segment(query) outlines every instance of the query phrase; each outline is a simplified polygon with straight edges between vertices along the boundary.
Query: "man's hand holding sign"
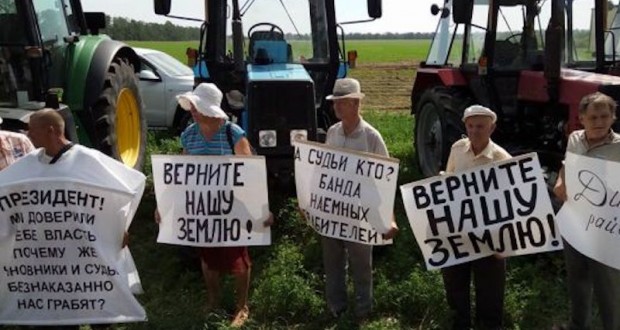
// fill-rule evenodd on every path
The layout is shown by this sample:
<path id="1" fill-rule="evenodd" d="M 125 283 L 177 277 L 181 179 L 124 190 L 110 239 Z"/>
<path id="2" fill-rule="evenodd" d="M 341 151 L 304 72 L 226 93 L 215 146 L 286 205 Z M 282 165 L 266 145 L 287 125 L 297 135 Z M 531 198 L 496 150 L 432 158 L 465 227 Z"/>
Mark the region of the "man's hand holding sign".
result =
<path id="1" fill-rule="evenodd" d="M 201 83 L 193 91 L 177 96 L 180 107 L 191 113 L 195 123 L 187 127 L 181 136 L 184 154 L 192 156 L 153 156 L 153 172 L 158 208 L 155 212 L 155 220 L 161 226 L 157 242 L 185 245 L 200 246 L 201 266 L 207 289 L 207 312 L 215 309 L 219 303 L 220 277 L 221 273 L 231 273 L 235 278 L 237 309 L 230 325 L 241 327 L 249 317 L 248 296 L 251 266 L 247 245 L 270 245 L 270 226 L 273 222 L 273 215 L 269 212 L 265 164 L 264 158 L 251 156 L 251 147 L 242 128 L 228 120 L 228 116 L 220 106 L 224 95 L 214 83 Z"/>
<path id="2" fill-rule="evenodd" d="M 618 208 L 620 204 L 620 184 L 617 179 L 620 168 L 620 134 L 613 131 L 612 126 L 616 119 L 617 104 L 612 97 L 596 91 L 583 97 L 579 105 L 579 121 L 584 129 L 574 131 L 569 135 L 567 143 L 565 165 L 558 176 L 554 191 L 557 197 L 565 201 L 557 216 L 560 230 L 567 243 L 564 252 L 567 274 L 567 286 L 571 304 L 570 328 L 579 329 L 592 328 L 592 301 L 596 300 L 604 329 L 620 329 L 620 259 L 618 255 L 620 229 L 617 222 Z"/>
<path id="3" fill-rule="evenodd" d="M 620 269 L 620 224 L 618 220 L 618 209 L 620 205 L 620 183 L 611 173 L 620 173 L 620 163 L 567 153 L 565 164 L 565 176 L 568 198 L 558 214 L 558 222 L 562 235 L 572 247 L 589 257 L 616 269 Z M 608 146 L 616 149 L 615 153 L 620 153 L 620 144 Z"/>
<path id="4" fill-rule="evenodd" d="M 269 211 L 264 158 L 254 156 L 191 156 L 187 155 L 173 156 L 156 155 L 152 157 L 155 188 L 161 220 L 158 242 L 194 246 L 233 246 L 270 245 L 270 230 L 268 226 L 272 216 Z"/>
<path id="5" fill-rule="evenodd" d="M 441 268 L 497 254 L 508 256 L 543 252 L 561 249 L 561 242 L 554 224 L 554 215 L 536 154 L 528 154 L 455 174 L 435 177 L 401 186 L 403 200 L 412 229 L 425 257 L 428 269 Z"/>
<path id="6" fill-rule="evenodd" d="M 392 238 L 398 230 L 394 223 L 393 206 L 398 170 L 398 160 L 371 154 L 352 151 L 307 141 L 297 141 L 294 153 L 297 193 L 300 210 L 310 226 L 321 235 L 365 244 L 376 245 L 390 244 Z"/>
<path id="7" fill-rule="evenodd" d="M 429 269 L 441 268 L 448 303 L 453 313 L 452 327 L 456 329 L 469 329 L 472 325 L 470 309 L 470 287 L 473 276 L 476 293 L 476 327 L 493 329 L 501 328 L 505 282 L 505 256 L 541 252 L 562 248 L 554 224 L 553 212 L 536 154 L 525 155 L 515 158 L 491 140 L 497 116 L 492 110 L 480 105 L 473 105 L 464 110 L 463 119 L 468 136 L 455 142 L 452 146 L 446 167 L 446 175 L 435 177 L 401 186 L 401 193 L 410 224 Z"/>
<path id="8" fill-rule="evenodd" d="M 354 312 L 358 322 L 362 322 L 369 317 L 372 309 L 372 245 L 389 244 L 398 230 L 392 211 L 398 171 L 398 160 L 391 159 L 381 134 L 360 116 L 361 100 L 365 97 L 358 80 L 350 78 L 336 80 L 332 94 L 325 98 L 332 102 L 335 114 L 340 121 L 328 129 L 325 144 L 297 142 L 294 153 L 296 187 L 300 209 L 310 226 L 320 233 L 326 282 L 326 298 L 328 306 L 334 316 L 341 315 L 347 309 L 346 274 L 348 268 L 353 279 L 356 302 Z"/>

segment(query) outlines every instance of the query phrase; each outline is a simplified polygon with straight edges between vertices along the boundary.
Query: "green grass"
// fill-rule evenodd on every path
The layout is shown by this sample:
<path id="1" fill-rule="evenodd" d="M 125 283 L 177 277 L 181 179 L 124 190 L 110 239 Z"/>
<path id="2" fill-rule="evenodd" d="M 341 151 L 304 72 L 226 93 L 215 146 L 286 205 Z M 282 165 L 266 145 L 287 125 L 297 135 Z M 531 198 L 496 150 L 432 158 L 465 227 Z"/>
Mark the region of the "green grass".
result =
<path id="1" fill-rule="evenodd" d="M 127 41 L 128 44 L 133 47 L 152 48 L 166 53 L 177 59 L 183 63 L 187 63 L 186 49 L 189 47 L 194 48 L 198 48 L 198 41 L 164 41 L 166 42 L 158 41 Z"/>
<path id="2" fill-rule="evenodd" d="M 273 228 L 273 245 L 266 247 L 251 247 L 253 263 L 250 303 L 251 319 L 246 329 L 357 329 L 350 314 L 338 320 L 332 320 L 326 312 L 323 297 L 323 271 L 320 247 L 317 234 L 304 224 L 297 213 L 296 200 L 270 192 L 270 207 L 276 216 L 277 221 Z M 157 228 L 152 219 L 155 203 L 150 179 L 147 190 L 131 228 L 131 249 L 139 269 L 145 293 L 138 298 L 147 310 L 149 322 L 114 326 L 113 329 L 218 329 L 227 328 L 234 303 L 231 280 L 224 281 L 223 308 L 217 314 L 205 315 L 202 311 L 206 296 L 197 259 L 191 249 L 155 243 Z M 373 257 L 374 267 L 375 308 L 373 317 L 363 329 L 443 329 L 449 326 L 449 316 L 440 273 L 436 271 L 426 271 L 421 253 L 410 229 L 399 193 L 397 194 L 394 213 L 401 229 L 392 246 L 375 248 Z M 508 260 L 504 321 L 507 329 L 550 329 L 551 324 L 567 322 L 568 298 L 566 294 L 564 264 L 561 253 L 516 257 Z M 392 157 L 400 159 L 399 185 L 420 179 L 419 169 L 415 163 L 412 142 L 413 119 L 407 111 L 378 111 L 366 110 L 362 116 L 382 133 Z M 425 58 L 430 41 L 383 40 L 371 41 L 347 40 L 347 50 L 358 50 L 358 63 L 414 61 Z M 179 153 L 178 139 L 164 132 L 149 133 L 148 153 Z M 130 42 L 134 46 L 155 48 L 171 54 L 185 63 L 185 48 L 197 46 L 197 42 Z M 412 72 L 406 71 L 403 77 L 409 87 Z M 351 74 L 364 78 L 361 68 Z M 368 109 L 378 108 L 369 104 Z"/>
<path id="3" fill-rule="evenodd" d="M 253 264 L 250 297 L 251 318 L 246 329 L 357 329 L 350 313 L 337 320 L 331 319 L 326 311 L 323 295 L 323 269 L 318 235 L 302 221 L 298 214 L 295 200 L 270 192 L 270 207 L 276 217 L 272 235 L 272 246 L 250 248 Z M 202 311 L 206 296 L 198 261 L 192 249 L 156 243 L 157 227 L 152 218 L 155 203 L 150 179 L 147 189 L 130 230 L 131 238 L 130 246 L 138 267 L 145 293 L 137 297 L 147 310 L 149 322 L 113 325 L 113 329 L 224 329 L 228 327 L 234 303 L 233 285 L 230 279 L 224 281 L 222 309 L 215 314 L 205 315 Z M 401 229 L 392 246 L 376 247 L 374 251 L 374 283 L 375 307 L 372 319 L 363 329 L 443 329 L 448 326 L 448 313 L 440 272 L 427 271 L 409 225 L 398 193 L 394 210 L 398 224 Z M 554 323 L 565 321 L 568 302 L 565 291 L 563 261 L 559 253 L 511 258 L 508 263 L 505 317 L 507 329 L 548 329 Z M 412 132 L 413 118 L 405 111 L 364 111 L 363 116 L 382 133 L 392 156 L 400 159 L 399 185 L 420 179 L 418 167 L 413 163 Z M 178 139 L 165 132 L 149 133 L 148 150 L 149 154 L 179 153 Z"/>
<path id="4" fill-rule="evenodd" d="M 346 40 L 346 47 L 347 51 L 352 50 L 358 50 L 358 63 L 380 63 L 407 62 L 424 59 L 426 58 L 430 44 L 430 40 Z"/>
<path id="5" fill-rule="evenodd" d="M 430 45 L 430 40 L 345 40 L 346 51 L 356 50 L 358 54 L 358 63 L 390 63 L 397 62 L 412 61 L 426 58 L 427 53 Z M 153 42 L 151 41 L 128 41 L 131 46 L 157 49 L 167 53 L 186 64 L 186 57 L 185 52 L 188 47 L 198 48 L 198 41 Z M 300 54 L 308 54 L 309 46 L 307 43 L 299 41 L 291 41 L 295 58 L 298 58 Z"/>

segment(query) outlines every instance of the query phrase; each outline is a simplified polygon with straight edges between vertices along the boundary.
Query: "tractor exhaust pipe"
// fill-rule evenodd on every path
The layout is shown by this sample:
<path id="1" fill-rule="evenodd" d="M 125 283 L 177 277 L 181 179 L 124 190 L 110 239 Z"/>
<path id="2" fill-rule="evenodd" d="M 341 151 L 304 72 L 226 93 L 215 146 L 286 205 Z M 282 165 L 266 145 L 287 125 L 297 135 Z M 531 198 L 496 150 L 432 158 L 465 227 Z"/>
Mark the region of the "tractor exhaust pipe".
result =
<path id="1" fill-rule="evenodd" d="M 232 30 L 233 40 L 233 58 L 234 62 L 235 70 L 242 73 L 245 69 L 243 56 L 244 46 L 244 39 L 242 25 L 241 17 L 239 7 L 238 0 L 233 0 Z"/>

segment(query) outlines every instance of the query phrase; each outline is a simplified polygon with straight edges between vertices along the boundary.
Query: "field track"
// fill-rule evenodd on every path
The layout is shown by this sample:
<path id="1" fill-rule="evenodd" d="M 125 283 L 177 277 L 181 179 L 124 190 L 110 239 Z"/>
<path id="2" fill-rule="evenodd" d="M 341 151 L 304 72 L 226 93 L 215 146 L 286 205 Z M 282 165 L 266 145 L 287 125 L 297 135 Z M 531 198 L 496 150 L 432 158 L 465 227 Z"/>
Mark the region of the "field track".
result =
<path id="1" fill-rule="evenodd" d="M 352 69 L 348 72 L 348 76 L 361 80 L 362 90 L 366 95 L 366 98 L 363 104 L 364 110 L 410 110 L 410 98 L 417 62 L 400 62 L 396 63 L 359 63 L 356 68 Z"/>

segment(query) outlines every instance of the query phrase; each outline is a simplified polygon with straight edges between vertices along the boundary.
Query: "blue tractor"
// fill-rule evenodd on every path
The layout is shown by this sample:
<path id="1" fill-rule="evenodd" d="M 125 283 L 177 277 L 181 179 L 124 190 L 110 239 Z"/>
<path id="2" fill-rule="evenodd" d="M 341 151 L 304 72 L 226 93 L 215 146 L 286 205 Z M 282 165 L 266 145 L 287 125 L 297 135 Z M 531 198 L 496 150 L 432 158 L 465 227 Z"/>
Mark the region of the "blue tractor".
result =
<path id="1" fill-rule="evenodd" d="M 369 19 L 337 23 L 335 0 L 282 1 L 278 0 L 249 0 L 240 6 L 238 0 L 205 0 L 205 19 L 202 24 L 197 60 L 194 68 L 196 84 L 203 82 L 214 82 L 225 94 L 223 107 L 246 131 L 249 139 L 257 153 L 266 157 L 270 182 L 276 182 L 290 187 L 293 180 L 292 142 L 295 137 L 300 137 L 323 142 L 328 127 L 334 122 L 334 113 L 324 97 L 330 94 L 336 79 L 346 75 L 343 24 L 373 20 L 381 16 L 381 0 L 368 0 L 360 5 L 367 8 Z M 182 18 L 170 15 L 171 0 L 155 0 L 155 13 L 169 17 Z M 184 127 L 190 118 L 186 112 L 179 111 L 176 120 L 176 127 Z M 244 32 L 242 21 L 252 26 Z"/>

